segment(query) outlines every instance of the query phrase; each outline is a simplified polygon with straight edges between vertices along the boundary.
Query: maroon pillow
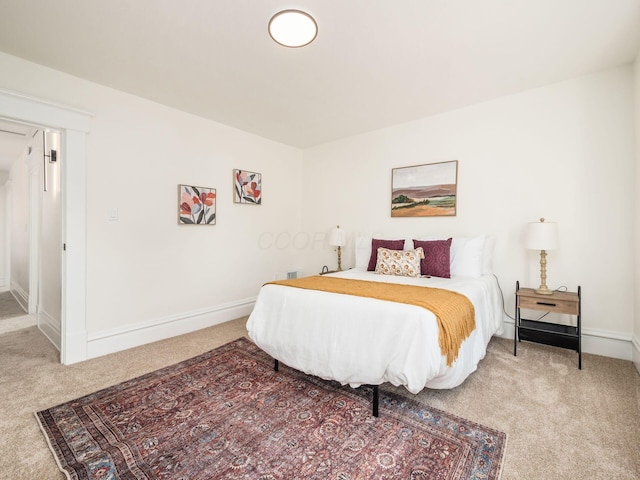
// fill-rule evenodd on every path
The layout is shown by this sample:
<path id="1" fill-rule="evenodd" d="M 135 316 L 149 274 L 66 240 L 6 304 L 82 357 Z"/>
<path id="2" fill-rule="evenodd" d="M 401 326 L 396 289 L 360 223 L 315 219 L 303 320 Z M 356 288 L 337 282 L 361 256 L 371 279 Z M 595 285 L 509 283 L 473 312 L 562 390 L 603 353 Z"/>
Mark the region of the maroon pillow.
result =
<path id="1" fill-rule="evenodd" d="M 372 239 L 372 249 L 370 259 L 367 270 L 370 271 L 375 271 L 377 260 L 377 251 L 379 247 L 381 247 L 393 250 L 403 250 L 405 241 L 404 240 L 394 240 Z"/>
<path id="2" fill-rule="evenodd" d="M 421 261 L 421 274 L 445 278 L 450 278 L 450 250 L 452 238 L 446 240 L 426 241 L 413 240 L 414 248 L 423 247 L 425 257 Z"/>

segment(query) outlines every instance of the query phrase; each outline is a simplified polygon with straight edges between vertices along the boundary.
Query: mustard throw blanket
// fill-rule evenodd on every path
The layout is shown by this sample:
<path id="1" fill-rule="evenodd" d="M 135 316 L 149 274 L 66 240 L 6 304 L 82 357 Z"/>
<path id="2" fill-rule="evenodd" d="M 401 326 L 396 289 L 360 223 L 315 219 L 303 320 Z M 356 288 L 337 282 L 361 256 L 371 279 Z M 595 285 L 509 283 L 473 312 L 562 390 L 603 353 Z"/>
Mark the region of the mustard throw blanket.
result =
<path id="1" fill-rule="evenodd" d="M 447 365 L 451 366 L 457 357 L 460 346 L 475 328 L 475 312 L 474 307 L 467 297 L 459 293 L 437 288 L 358 280 L 324 276 L 311 276 L 297 279 L 276 281 L 267 283 L 278 285 L 372 298 L 419 306 L 424 308 L 434 313 L 437 319 L 439 330 L 439 345 L 443 353 L 447 358 Z"/>

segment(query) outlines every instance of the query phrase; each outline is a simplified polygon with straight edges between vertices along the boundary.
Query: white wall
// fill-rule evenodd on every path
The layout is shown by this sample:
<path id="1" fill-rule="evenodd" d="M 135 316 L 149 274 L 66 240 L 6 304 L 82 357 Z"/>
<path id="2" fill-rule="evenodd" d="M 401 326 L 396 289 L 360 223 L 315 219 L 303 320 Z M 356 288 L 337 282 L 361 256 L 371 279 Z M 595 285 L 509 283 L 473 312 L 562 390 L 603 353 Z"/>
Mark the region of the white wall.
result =
<path id="1" fill-rule="evenodd" d="M 542 217 L 559 223 L 561 247 L 548 255 L 547 283 L 551 289 L 564 285 L 574 292 L 579 284 L 583 290 L 583 325 L 590 334 L 582 344 L 588 352 L 601 336 L 613 339 L 600 352 L 627 358 L 631 356 L 631 335 L 633 330 L 634 276 L 633 257 L 634 193 L 633 70 L 628 66 L 526 92 L 305 150 L 303 202 L 303 232 L 326 232 L 337 223 L 352 237 L 360 233 L 380 232 L 391 236 L 492 234 L 497 238 L 494 267 L 505 293 L 507 312 L 513 312 L 516 279 L 524 286 L 539 286 L 539 253 L 525 250 L 521 236 L 527 223 Z M 391 168 L 458 159 L 458 213 L 456 217 L 390 218 Z M 329 247 L 320 245 L 302 252 L 304 270 L 314 271 L 327 262 L 335 266 L 335 254 Z M 343 264 L 353 266 L 353 245 L 343 254 Z"/>
<path id="2" fill-rule="evenodd" d="M 635 249 L 635 293 L 634 300 L 635 311 L 633 360 L 640 373 L 640 51 L 639 51 L 634 64 L 635 107 L 635 135 L 636 145 L 635 184 L 636 188 L 635 207 L 635 235 L 634 239 Z"/>
<path id="3" fill-rule="evenodd" d="M 294 250 L 289 247 L 266 252 L 258 241 L 265 232 L 297 231 L 300 219 L 298 196 L 302 154 L 299 150 L 46 68 L 5 54 L 0 54 L 0 87 L 76 107 L 94 113 L 91 132 L 87 137 L 87 325 L 90 357 L 186 331 L 248 312 L 261 284 L 292 268 Z M 177 224 L 178 187 L 180 183 L 218 188 L 217 224 L 213 226 L 186 226 Z M 233 205 L 232 168 L 252 170 L 263 174 L 263 206 Z M 109 211 L 118 210 L 118 220 L 109 220 Z"/>

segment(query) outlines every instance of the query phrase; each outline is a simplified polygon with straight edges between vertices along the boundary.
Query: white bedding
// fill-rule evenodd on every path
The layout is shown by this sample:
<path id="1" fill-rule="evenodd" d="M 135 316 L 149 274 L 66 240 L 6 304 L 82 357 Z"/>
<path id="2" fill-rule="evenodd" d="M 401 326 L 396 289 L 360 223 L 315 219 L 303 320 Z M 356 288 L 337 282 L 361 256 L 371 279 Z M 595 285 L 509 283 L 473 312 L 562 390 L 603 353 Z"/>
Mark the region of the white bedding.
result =
<path id="1" fill-rule="evenodd" d="M 491 275 L 484 275 L 478 278 L 415 278 L 378 275 L 358 268 L 331 275 L 347 278 L 418 285 L 449 289 L 465 295 L 474 305 L 476 316 L 476 328 L 462 344 L 457 360 L 449 368 L 439 346 L 437 321 L 433 313 L 421 307 L 368 298 L 274 285 L 263 285 L 247 325 L 250 338 L 264 351 L 284 364 L 306 373 L 356 387 L 363 384 L 378 385 L 387 382 L 397 386 L 404 385 L 411 393 L 417 393 L 425 387 L 440 389 L 457 387 L 474 371 L 486 352 L 486 347 L 492 335 L 502 330 L 502 304 L 496 278 Z"/>

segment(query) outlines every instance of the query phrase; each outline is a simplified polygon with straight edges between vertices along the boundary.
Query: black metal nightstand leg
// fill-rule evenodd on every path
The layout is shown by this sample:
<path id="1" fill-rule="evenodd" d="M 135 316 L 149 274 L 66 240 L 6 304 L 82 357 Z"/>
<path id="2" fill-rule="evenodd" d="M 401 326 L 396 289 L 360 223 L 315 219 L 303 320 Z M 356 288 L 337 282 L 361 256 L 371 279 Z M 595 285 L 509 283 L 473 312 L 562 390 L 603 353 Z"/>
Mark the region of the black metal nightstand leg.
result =
<path id="1" fill-rule="evenodd" d="M 582 337 L 581 322 L 581 286 L 578 286 L 578 292 L 577 290 L 578 298 L 578 306 L 577 325 L 578 345 L 579 365 L 579 369 L 582 370 L 582 352 L 581 341 Z"/>
<path id="2" fill-rule="evenodd" d="M 517 295 L 516 295 L 514 323 L 514 356 L 517 356 L 517 352 L 518 332 L 518 320 L 519 316 L 518 301 Z M 518 292 L 519 288 L 519 281 L 517 281 L 516 284 L 516 292 Z"/>
<path id="3" fill-rule="evenodd" d="M 374 417 L 378 417 L 379 415 L 379 386 L 374 384 L 373 389 L 373 409 L 372 413 Z"/>
<path id="4" fill-rule="evenodd" d="M 580 351 L 579 353 L 579 368 L 581 371 L 582 367 L 582 357 L 581 359 L 582 355 Z"/>

